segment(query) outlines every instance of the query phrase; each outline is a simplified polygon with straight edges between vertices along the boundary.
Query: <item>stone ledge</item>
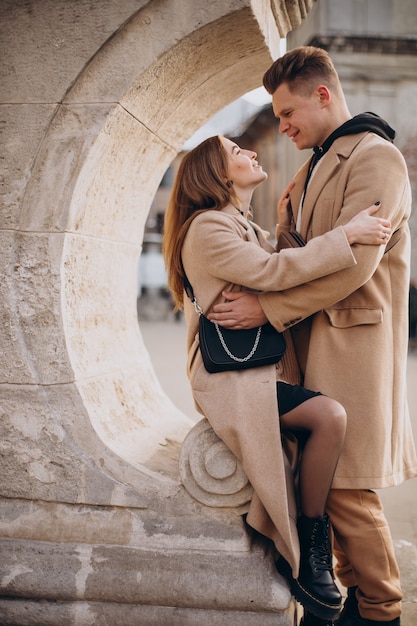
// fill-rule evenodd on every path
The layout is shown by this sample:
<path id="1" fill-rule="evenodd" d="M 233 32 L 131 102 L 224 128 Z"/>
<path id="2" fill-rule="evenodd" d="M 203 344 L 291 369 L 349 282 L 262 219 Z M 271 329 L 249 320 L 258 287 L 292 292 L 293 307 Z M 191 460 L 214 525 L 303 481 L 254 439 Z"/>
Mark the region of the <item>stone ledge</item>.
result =
<path id="1" fill-rule="evenodd" d="M 97 624 L 103 626 L 225 626 L 226 624 L 244 626 L 293 626 L 296 622 L 295 606 L 291 604 L 287 610 L 280 613 L 253 612 L 213 610 L 185 609 L 174 607 L 115 604 L 100 602 L 55 603 L 8 600 L 0 600 L 0 613 L 2 617 L 1 626 L 50 626 L 93 626 Z M 31 616 L 29 622 L 24 616 Z"/>
<path id="2" fill-rule="evenodd" d="M 272 556 L 256 544 L 245 552 L 222 551 L 220 542 L 218 551 L 178 550 L 145 550 L 131 547 L 7 540 L 0 542 L 2 561 L 0 565 L 0 577 L 2 584 L 0 606 L 1 624 L 59 625 L 108 624 L 136 625 L 139 615 L 141 626 L 166 624 L 172 626 L 186 623 L 200 626 L 226 623 L 223 617 L 233 618 L 233 622 L 249 626 L 273 624 L 291 626 L 295 610 L 288 588 L 275 569 Z M 32 615 L 26 623 L 23 617 L 35 602 L 40 618 L 37 622 Z M 107 619 L 116 614 L 119 621 L 102 621 L 101 616 L 108 615 Z"/>

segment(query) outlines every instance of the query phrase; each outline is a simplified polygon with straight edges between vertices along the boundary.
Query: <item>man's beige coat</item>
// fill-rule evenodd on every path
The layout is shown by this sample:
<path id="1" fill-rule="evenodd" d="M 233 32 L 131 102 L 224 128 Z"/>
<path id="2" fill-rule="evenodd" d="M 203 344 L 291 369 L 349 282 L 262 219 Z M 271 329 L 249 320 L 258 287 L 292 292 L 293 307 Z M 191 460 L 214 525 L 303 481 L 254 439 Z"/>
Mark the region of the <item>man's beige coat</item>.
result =
<path id="1" fill-rule="evenodd" d="M 390 143 L 371 133 L 361 133 L 337 139 L 320 163 L 310 183 L 302 211 L 301 235 L 309 240 L 347 222 L 354 214 L 378 200 L 382 202 L 379 214 L 391 220 L 393 229 L 401 228 L 401 239 L 385 255 L 383 247 L 356 245 L 352 248 L 358 264 L 282 293 L 261 294 L 260 302 L 269 320 L 281 331 L 316 313 L 311 319 L 291 329 L 299 357 L 308 355 L 304 364 L 305 386 L 322 392 L 340 401 L 347 411 L 348 423 L 346 439 L 333 484 L 333 488 L 373 489 L 395 485 L 417 474 L 417 463 L 406 399 L 406 372 L 408 337 L 408 306 L 410 239 L 407 221 L 412 204 L 405 161 L 399 151 Z M 306 174 L 306 164 L 295 177 L 296 185 L 291 194 L 292 207 L 296 217 Z M 301 260 L 295 271 L 300 272 L 302 263 L 311 263 L 307 245 L 308 260 Z"/>
<path id="2" fill-rule="evenodd" d="M 299 550 L 296 526 L 296 508 L 291 464 L 294 460 L 294 450 L 281 441 L 275 380 L 280 379 L 293 383 L 299 382 L 299 372 L 290 336 L 287 337 L 287 352 L 278 367 L 270 366 L 242 371 L 210 374 L 204 368 L 198 344 L 198 314 L 186 296 L 184 304 L 187 323 L 188 372 L 196 405 L 200 412 L 205 415 L 218 435 L 241 461 L 255 492 L 250 505 L 247 521 L 252 527 L 273 540 L 278 550 L 291 564 L 296 575 L 299 563 Z M 220 211 L 207 211 L 199 215 L 191 225 L 183 247 L 182 258 L 184 267 L 198 302 L 206 314 L 213 305 L 224 300 L 221 293 L 224 288 L 240 289 L 239 285 L 255 290 L 287 289 L 327 274 L 355 265 L 355 259 L 342 228 L 338 228 L 320 238 L 314 240 L 301 250 L 285 250 L 277 255 L 262 231 L 239 215 L 235 209 Z"/>

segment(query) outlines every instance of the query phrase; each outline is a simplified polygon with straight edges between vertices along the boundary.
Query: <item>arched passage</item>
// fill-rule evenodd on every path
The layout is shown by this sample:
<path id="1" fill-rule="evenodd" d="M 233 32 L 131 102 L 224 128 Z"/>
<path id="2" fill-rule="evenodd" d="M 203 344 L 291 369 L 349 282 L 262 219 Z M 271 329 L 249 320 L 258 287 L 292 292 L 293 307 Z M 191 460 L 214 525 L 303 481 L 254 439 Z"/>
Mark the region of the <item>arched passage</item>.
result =
<path id="1" fill-rule="evenodd" d="M 136 269 L 147 213 L 162 175 L 187 138 L 220 108 L 258 84 L 281 35 L 299 22 L 311 0 L 287 3 L 263 0 L 193 1 L 178 3 L 173 0 L 105 2 L 98 13 L 96 3 L 55 1 L 11 2 L 3 3 L 5 36 L 3 44 L 8 59 L 10 92 L 3 107 L 10 155 L 1 233 L 2 257 L 1 311 L 3 324 L 1 374 L 2 412 L 2 496 L 0 500 L 5 595 L 24 599 L 10 603 L 0 600 L 0 612 L 13 605 L 13 617 L 26 611 L 25 601 L 47 599 L 66 602 L 67 621 L 52 616 L 52 603 L 37 623 L 97 623 L 86 614 L 94 609 L 81 603 L 98 601 L 104 614 L 112 603 L 174 606 L 217 611 L 222 576 L 214 577 L 203 599 L 197 592 L 208 563 L 239 570 L 241 559 L 250 549 L 240 521 L 240 511 L 208 511 L 190 498 L 180 485 L 177 467 L 178 445 L 192 425 L 163 394 L 142 341 L 136 314 Z M 266 625 L 264 610 L 274 613 L 288 606 L 288 596 L 277 596 L 266 569 L 264 585 L 253 606 L 251 597 L 242 600 L 239 585 L 225 596 L 223 610 L 257 610 Z M 164 559 L 168 550 L 176 550 L 176 570 L 187 573 L 190 593 L 178 598 L 178 591 L 159 578 L 161 569 L 170 570 Z M 254 589 L 258 583 L 259 555 L 251 554 Z M 138 587 L 138 566 L 146 573 L 148 588 Z M 39 560 L 49 563 L 44 577 L 39 580 Z M 204 548 L 201 564 L 190 552 Z"/>
<path id="2" fill-rule="evenodd" d="M 181 441 L 191 424 L 167 399 L 155 378 L 137 326 L 135 299 L 136 268 L 145 222 L 153 196 L 164 172 L 187 138 L 205 121 L 234 98 L 259 85 L 260 77 L 271 58 L 263 35 L 248 3 L 230 3 L 229 7 L 214 6 L 203 22 L 195 4 L 187 18 L 170 2 L 152 2 L 126 22 L 94 56 L 73 84 L 56 110 L 42 141 L 27 189 L 22 220 L 23 232 L 48 231 L 48 238 L 60 258 L 61 319 L 56 319 L 61 337 L 62 367 L 44 372 L 41 363 L 34 361 L 33 366 L 43 384 L 71 384 L 81 398 L 85 420 L 90 420 L 96 432 L 107 447 L 134 467 L 141 469 L 151 457 L 155 468 L 155 455 L 166 450 L 167 441 Z M 47 342 L 51 337 L 37 332 L 32 341 Z M 86 432 L 83 428 L 77 444 L 86 446 Z M 44 358 L 40 348 L 37 357 Z"/>
<path id="3" fill-rule="evenodd" d="M 184 142 L 201 123 L 233 98 L 258 85 L 261 72 L 271 59 L 250 8 L 245 7 L 193 31 L 158 57 L 123 95 L 116 94 L 117 104 L 107 117 L 105 124 L 88 153 L 74 187 L 68 218 L 68 232 L 63 258 L 65 294 L 65 330 L 77 385 L 96 430 L 107 445 L 132 464 L 144 463 L 166 439 L 175 440 L 183 437 L 188 426 L 161 397 L 152 379 L 137 331 L 134 301 L 137 257 L 144 224 L 152 199 L 163 173 Z M 90 88 L 95 76 L 105 75 L 99 54 L 88 72 L 88 83 L 81 78 L 68 95 L 69 110 L 73 108 L 72 100 L 84 100 L 83 86 Z M 140 15 L 129 24 L 130 33 L 121 35 L 120 47 L 124 48 L 130 39 L 142 39 L 147 19 Z M 163 18 L 175 32 L 181 22 L 176 12 Z M 111 43 L 119 59 L 126 53 L 118 48 L 118 37 Z M 75 290 L 71 287 L 77 277 L 82 277 Z"/>

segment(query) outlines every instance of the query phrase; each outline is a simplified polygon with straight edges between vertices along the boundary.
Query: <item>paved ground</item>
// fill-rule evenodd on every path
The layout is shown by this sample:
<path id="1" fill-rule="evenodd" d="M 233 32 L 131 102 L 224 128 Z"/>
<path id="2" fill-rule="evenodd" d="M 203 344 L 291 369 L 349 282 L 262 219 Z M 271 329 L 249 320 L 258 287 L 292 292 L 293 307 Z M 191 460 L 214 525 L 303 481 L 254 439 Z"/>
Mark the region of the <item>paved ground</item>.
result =
<path id="1" fill-rule="evenodd" d="M 417 478 L 408 481 L 397 487 L 381 491 L 380 493 L 392 531 L 401 572 L 404 595 L 402 626 L 417 626 Z M 171 318 L 165 322 L 155 322 L 141 321 L 140 325 L 143 337 L 162 387 L 178 408 L 189 416 L 198 420 L 202 417 L 194 410 L 191 394 L 185 372 L 185 324 L 183 320 L 177 321 Z M 417 442 L 417 349 L 409 353 L 408 366 L 408 384 L 409 402 L 415 437 Z"/>

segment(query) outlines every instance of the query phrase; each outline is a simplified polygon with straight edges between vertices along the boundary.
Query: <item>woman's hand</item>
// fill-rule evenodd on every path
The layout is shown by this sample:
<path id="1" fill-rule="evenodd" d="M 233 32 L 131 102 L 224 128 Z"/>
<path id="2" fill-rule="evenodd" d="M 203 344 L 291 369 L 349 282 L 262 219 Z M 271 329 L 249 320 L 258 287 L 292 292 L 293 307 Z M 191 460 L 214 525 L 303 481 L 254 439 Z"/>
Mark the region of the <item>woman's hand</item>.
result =
<path id="1" fill-rule="evenodd" d="M 376 213 L 380 207 L 380 203 L 378 202 L 373 205 L 363 210 L 353 217 L 347 224 L 343 226 L 345 233 L 350 244 L 355 243 L 377 245 L 386 245 L 392 233 L 391 222 L 383 218 L 374 217 L 374 213 Z"/>
<path id="2" fill-rule="evenodd" d="M 285 189 L 280 198 L 277 204 L 277 217 L 279 226 L 284 228 L 290 226 L 292 217 L 292 213 L 290 197 L 290 192 L 293 188 L 295 184 L 292 180 Z"/>

